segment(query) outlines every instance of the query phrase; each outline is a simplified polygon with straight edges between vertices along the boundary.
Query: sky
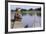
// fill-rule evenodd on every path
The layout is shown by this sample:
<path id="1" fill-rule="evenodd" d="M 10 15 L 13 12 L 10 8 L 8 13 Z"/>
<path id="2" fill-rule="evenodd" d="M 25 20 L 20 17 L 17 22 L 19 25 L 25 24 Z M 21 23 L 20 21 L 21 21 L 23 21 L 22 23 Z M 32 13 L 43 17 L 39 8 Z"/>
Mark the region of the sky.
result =
<path id="1" fill-rule="evenodd" d="M 31 8 L 33 9 L 38 8 L 40 8 L 40 6 L 32 6 L 20 5 L 11 5 L 10 9 L 11 8 L 13 10 L 15 10 L 17 8 L 23 9 L 27 9 L 27 10 Z"/>

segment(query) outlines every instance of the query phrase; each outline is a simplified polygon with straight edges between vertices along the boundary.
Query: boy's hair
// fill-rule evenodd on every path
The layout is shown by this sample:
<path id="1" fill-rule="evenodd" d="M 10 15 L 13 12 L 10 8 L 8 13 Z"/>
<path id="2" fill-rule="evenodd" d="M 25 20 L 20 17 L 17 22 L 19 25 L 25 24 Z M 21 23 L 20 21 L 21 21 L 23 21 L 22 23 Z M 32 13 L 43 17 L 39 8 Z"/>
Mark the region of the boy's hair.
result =
<path id="1" fill-rule="evenodd" d="M 16 13 L 18 10 L 18 8 L 16 8 Z"/>

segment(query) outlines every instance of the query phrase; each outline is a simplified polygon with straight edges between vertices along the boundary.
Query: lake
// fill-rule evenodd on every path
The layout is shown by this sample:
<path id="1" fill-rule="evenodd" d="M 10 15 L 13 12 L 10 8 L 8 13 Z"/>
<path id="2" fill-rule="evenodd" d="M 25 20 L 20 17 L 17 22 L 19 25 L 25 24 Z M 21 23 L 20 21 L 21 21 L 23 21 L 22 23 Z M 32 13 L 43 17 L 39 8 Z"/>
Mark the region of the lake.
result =
<path id="1" fill-rule="evenodd" d="M 23 16 L 22 15 L 22 19 L 21 24 L 22 22 L 24 26 L 27 25 L 29 26 L 27 27 L 40 27 L 41 25 L 41 17 L 39 16 L 32 16 L 28 14 Z"/>

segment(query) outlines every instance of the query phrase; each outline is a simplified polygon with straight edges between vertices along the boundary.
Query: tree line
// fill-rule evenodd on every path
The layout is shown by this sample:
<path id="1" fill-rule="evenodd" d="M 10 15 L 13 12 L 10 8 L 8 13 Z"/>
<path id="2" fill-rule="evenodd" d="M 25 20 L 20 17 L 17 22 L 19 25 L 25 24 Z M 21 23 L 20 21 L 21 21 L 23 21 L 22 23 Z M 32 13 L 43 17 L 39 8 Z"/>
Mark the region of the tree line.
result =
<path id="1" fill-rule="evenodd" d="M 41 11 L 41 6 L 40 8 L 36 8 L 36 9 L 31 8 L 27 10 L 28 9 L 21 9 L 21 11 Z M 15 10 L 11 10 L 11 12 L 17 11 Z"/>

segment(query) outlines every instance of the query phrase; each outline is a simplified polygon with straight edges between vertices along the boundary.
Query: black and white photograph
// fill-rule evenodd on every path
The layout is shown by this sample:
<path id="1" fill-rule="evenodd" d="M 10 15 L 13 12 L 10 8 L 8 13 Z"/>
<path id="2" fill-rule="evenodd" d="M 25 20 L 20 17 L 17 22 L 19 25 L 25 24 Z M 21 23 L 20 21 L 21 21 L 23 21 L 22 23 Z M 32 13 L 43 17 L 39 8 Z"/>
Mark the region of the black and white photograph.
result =
<path id="1" fill-rule="evenodd" d="M 31 30 L 29 31 L 36 30 L 43 30 L 43 7 L 44 9 L 43 4 L 39 4 L 27 3 L 19 3 L 13 2 L 15 3 L 11 2 L 8 2 L 8 32 L 12 32 L 21 31 L 26 31 Z"/>

